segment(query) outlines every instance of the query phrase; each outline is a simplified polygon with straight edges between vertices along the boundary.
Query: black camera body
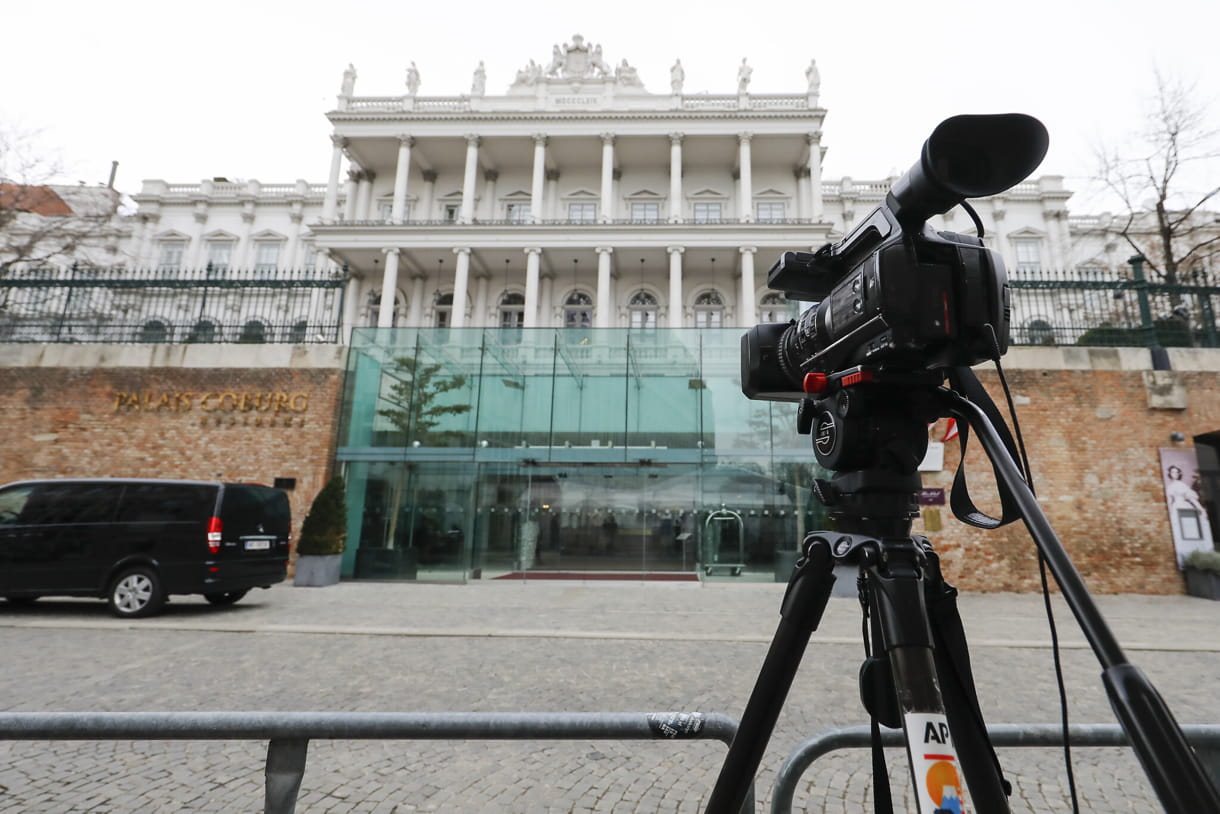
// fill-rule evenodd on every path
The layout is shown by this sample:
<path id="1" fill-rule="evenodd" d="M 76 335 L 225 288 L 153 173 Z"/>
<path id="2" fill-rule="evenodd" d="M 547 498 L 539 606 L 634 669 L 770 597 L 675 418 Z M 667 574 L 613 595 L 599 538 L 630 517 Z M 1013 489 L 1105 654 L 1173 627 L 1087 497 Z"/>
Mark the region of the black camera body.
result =
<path id="1" fill-rule="evenodd" d="M 786 252 L 768 273 L 768 287 L 783 291 L 789 299 L 816 302 L 793 322 L 756 325 L 742 339 L 742 390 L 751 400 L 800 401 L 809 397 L 803 384 L 806 373 L 830 374 L 860 365 L 898 372 L 946 369 L 996 358 L 1007 350 L 1010 304 L 1006 270 L 1001 255 L 985 247 L 980 237 L 932 230 L 925 222 L 974 196 L 997 194 L 1024 179 L 1042 160 L 1048 145 L 1046 129 L 1036 119 L 1018 113 L 993 116 L 956 116 L 941 123 L 925 144 L 919 161 L 893 186 L 884 202 L 838 243 L 825 245 L 816 252 Z"/>

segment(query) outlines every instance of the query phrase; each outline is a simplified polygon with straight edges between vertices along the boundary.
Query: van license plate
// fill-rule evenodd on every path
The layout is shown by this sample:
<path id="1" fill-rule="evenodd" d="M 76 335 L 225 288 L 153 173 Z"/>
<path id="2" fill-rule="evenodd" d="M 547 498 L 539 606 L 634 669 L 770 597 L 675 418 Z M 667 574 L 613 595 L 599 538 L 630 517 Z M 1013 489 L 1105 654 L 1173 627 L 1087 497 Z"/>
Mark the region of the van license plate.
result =
<path id="1" fill-rule="evenodd" d="M 271 545 L 270 540 L 264 539 L 257 539 L 255 540 L 247 540 L 245 543 L 245 550 L 269 550 Z"/>

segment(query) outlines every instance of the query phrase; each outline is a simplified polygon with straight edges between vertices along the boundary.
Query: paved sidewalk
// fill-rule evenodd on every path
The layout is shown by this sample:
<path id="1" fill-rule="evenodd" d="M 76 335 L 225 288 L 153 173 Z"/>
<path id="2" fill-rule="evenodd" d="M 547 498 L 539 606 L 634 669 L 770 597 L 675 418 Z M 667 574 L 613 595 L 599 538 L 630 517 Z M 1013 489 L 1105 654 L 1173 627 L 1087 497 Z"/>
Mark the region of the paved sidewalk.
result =
<path id="1" fill-rule="evenodd" d="M 196 598 L 175 598 L 163 616 L 139 622 L 112 619 L 100 601 L 43 600 L 28 609 L 0 605 L 0 709 L 33 711 L 98 710 L 623 711 L 687 710 L 724 713 L 738 719 L 774 630 L 784 586 L 764 583 L 491 582 L 456 586 L 395 583 L 345 583 L 321 590 L 281 586 L 254 593 L 232 608 L 216 609 Z M 725 752 L 720 743 L 550 742 L 312 742 L 298 812 L 507 811 L 692 812 L 701 810 Z M 261 806 L 264 743 L 2 743 L 0 747 L 0 812 L 256 811 Z M 1182 723 L 1220 724 L 1220 703 L 1213 685 L 1220 666 L 1220 604 L 1184 597 L 1102 596 L 1097 602 L 1134 663 L 1151 677 Z M 960 601 L 985 714 L 990 722 L 1055 722 L 1058 710 L 1045 615 L 1038 595 L 965 595 Z M 825 728 L 864 722 L 856 681 L 862 654 L 859 611 L 854 600 L 835 598 L 813 638 L 758 777 L 759 811 L 767 810 L 777 767 L 801 740 Z M 1083 811 L 1098 812 L 1160 810 L 1136 761 L 1122 749 L 1078 749 L 1074 758 Z M 868 753 L 850 750 L 819 760 L 803 778 L 796 799 L 798 809 L 829 812 L 871 810 Z M 1095 661 L 1062 601 L 1055 600 L 1073 723 L 1113 723 Z M 1001 757 L 1015 788 L 1014 811 L 1068 811 L 1062 755 L 1058 750 L 1005 750 Z M 895 789 L 907 789 L 905 763 L 897 752 L 890 760 Z"/>

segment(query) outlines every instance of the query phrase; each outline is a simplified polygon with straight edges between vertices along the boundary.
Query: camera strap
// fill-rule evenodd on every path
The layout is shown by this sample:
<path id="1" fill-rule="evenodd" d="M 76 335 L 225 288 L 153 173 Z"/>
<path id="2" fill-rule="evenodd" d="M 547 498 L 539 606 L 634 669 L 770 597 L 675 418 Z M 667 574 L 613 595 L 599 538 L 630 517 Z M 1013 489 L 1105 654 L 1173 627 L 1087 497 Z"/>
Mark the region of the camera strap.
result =
<path id="1" fill-rule="evenodd" d="M 969 423 L 958 418 L 960 452 L 961 456 L 950 494 L 950 506 L 955 516 L 964 523 L 983 529 L 995 529 L 1019 519 L 1020 512 L 1015 499 L 997 472 L 996 478 L 1001 505 L 1001 517 L 997 519 L 978 509 L 970 498 L 967 485 L 965 459 L 969 436 Z M 981 409 L 994 426 L 1013 461 L 1019 460 L 1016 444 L 1006 422 L 992 399 L 970 367 L 951 368 L 948 378 L 952 388 Z"/>

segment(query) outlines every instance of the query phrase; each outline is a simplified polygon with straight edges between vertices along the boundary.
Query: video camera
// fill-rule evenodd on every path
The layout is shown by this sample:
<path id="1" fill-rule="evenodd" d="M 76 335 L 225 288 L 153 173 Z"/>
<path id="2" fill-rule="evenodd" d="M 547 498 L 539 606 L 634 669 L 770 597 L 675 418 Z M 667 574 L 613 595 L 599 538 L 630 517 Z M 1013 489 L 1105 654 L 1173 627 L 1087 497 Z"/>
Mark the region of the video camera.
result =
<path id="1" fill-rule="evenodd" d="M 1010 305 L 1006 270 L 1000 254 L 983 246 L 981 225 L 971 209 L 980 236 L 935 231 L 925 223 L 932 215 L 943 214 L 967 198 L 998 194 L 1026 178 L 1043 161 L 1049 142 L 1047 131 L 1039 120 L 1024 114 L 954 116 L 939 124 L 925 143 L 920 158 L 891 188 L 884 202 L 838 243 L 824 245 L 815 252 L 787 251 L 768 273 L 768 287 L 783 291 L 789 299 L 816 302 L 792 322 L 758 324 L 742 338 L 742 390 L 751 399 L 798 402 L 809 397 L 802 382 L 808 373 L 833 374 L 859 364 L 895 371 L 933 370 L 977 363 L 1003 355 L 1007 348 Z"/>

